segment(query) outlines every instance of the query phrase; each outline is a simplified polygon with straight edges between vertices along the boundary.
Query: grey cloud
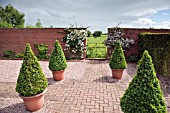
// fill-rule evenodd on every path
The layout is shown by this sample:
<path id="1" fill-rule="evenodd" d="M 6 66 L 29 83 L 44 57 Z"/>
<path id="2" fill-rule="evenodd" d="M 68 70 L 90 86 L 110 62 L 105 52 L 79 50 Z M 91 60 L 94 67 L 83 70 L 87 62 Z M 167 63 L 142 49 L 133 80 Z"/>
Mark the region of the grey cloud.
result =
<path id="1" fill-rule="evenodd" d="M 157 11 L 166 9 L 170 9 L 170 1 L 168 0 L 149 0 L 145 1 L 137 0 L 87 0 L 25 0 L 27 1 L 19 0 L 1 0 L 0 2 L 3 6 L 8 4 L 9 3 L 10 3 L 14 6 L 20 11 L 25 13 L 26 23 L 30 24 L 34 24 L 37 18 L 40 18 L 42 22 L 45 26 L 51 26 L 49 25 L 57 26 L 58 28 L 59 25 L 64 26 L 75 23 L 75 22 L 78 24 L 82 24 L 86 26 L 91 26 L 90 29 L 92 30 L 97 29 L 101 29 L 105 31 L 107 30 L 107 27 L 114 26 L 116 26 L 121 21 L 121 25 L 130 26 L 136 26 L 138 25 L 134 24 L 139 18 L 146 18 L 156 13 L 157 13 Z"/>

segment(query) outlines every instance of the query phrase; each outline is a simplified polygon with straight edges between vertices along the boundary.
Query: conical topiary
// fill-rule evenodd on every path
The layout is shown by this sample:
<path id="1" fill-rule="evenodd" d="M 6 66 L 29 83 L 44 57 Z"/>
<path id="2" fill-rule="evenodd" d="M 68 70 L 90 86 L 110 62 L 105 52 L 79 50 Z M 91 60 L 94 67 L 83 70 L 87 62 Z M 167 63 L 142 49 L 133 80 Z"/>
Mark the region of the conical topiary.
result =
<path id="1" fill-rule="evenodd" d="M 157 79 L 154 67 L 152 63 L 152 59 L 149 54 L 148 51 L 144 51 L 144 53 L 139 63 L 136 76 L 135 75 L 133 79 L 129 84 L 129 86 L 125 93 L 121 99 L 120 103 L 122 111 L 125 113 L 166 113 L 166 106 L 164 101 L 163 98 L 162 89 L 161 91 L 159 80 Z"/>
<path id="2" fill-rule="evenodd" d="M 26 47 L 23 59 L 22 67 L 20 68 L 20 72 L 17 80 L 16 91 L 22 96 L 33 96 L 42 92 L 45 90 L 48 84 L 47 80 L 44 74 L 43 73 L 39 63 L 38 62 L 37 58 L 36 57 L 32 51 L 30 45 L 28 44 L 26 44 Z"/>
<path id="3" fill-rule="evenodd" d="M 67 65 L 65 56 L 61 46 L 58 40 L 57 39 L 54 45 L 54 50 L 53 50 L 49 60 L 49 69 L 53 71 L 58 71 L 63 70 L 68 67 L 67 66 Z"/>
<path id="4" fill-rule="evenodd" d="M 116 45 L 113 52 L 112 53 L 110 60 L 109 65 L 112 69 L 125 69 L 127 66 L 126 60 L 124 54 L 120 41 L 119 40 L 116 44 Z"/>

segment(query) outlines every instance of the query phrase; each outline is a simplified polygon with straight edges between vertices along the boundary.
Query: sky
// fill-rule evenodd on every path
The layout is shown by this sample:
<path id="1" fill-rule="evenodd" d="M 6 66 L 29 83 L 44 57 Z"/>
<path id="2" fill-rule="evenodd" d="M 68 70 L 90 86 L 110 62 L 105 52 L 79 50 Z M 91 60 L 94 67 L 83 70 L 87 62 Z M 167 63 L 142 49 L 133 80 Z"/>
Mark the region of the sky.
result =
<path id="1" fill-rule="evenodd" d="M 54 27 L 58 27 L 60 28 L 65 27 L 69 27 L 72 25 L 76 25 L 80 27 L 87 27 L 92 32 L 99 30 L 107 34 L 107 29 L 117 26 L 124 28 L 159 28 L 170 29 L 170 0 L 0 0 L 0 5 L 3 6 L 10 4 L 16 8 L 16 9 L 25 14 L 25 24 L 34 25 L 39 18 L 43 26 L 48 27 L 51 25 Z"/>

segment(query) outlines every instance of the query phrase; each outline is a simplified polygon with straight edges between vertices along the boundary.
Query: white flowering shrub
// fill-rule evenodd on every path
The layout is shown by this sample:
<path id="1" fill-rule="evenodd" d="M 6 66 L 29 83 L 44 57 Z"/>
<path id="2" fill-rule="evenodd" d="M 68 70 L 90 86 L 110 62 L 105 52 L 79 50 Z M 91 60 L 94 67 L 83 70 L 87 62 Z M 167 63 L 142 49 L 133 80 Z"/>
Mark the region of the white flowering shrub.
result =
<path id="1" fill-rule="evenodd" d="M 135 40 L 122 37 L 124 36 L 124 33 L 122 29 L 118 27 L 115 27 L 113 33 L 109 33 L 108 37 L 104 42 L 105 45 L 109 48 L 111 48 L 113 45 L 114 47 L 118 39 L 119 41 L 120 39 L 120 42 L 122 46 L 122 47 L 125 51 L 125 49 L 129 49 L 134 45 L 134 41 Z"/>
<path id="2" fill-rule="evenodd" d="M 86 52 L 86 48 L 84 44 L 84 41 L 87 36 L 87 30 L 72 28 L 68 28 L 66 29 L 67 33 L 67 36 L 63 38 L 63 40 L 65 43 L 65 47 L 66 47 L 64 51 L 72 50 L 70 51 L 75 54 L 77 53 L 81 54 L 81 58 L 83 58 L 83 53 Z"/>

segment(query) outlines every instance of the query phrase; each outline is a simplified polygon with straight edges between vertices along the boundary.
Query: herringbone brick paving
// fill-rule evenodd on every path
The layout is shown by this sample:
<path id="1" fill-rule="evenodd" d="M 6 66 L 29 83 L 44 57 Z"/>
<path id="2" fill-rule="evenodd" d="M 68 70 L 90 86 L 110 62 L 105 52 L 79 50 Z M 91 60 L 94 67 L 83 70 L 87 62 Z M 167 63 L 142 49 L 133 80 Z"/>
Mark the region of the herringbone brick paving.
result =
<path id="1" fill-rule="evenodd" d="M 128 64 L 128 68 L 124 71 L 123 76 L 121 80 L 115 80 L 110 76 L 112 75 L 107 61 L 99 61 L 91 60 L 93 61 L 86 60 L 81 63 L 68 63 L 69 65 L 65 73 L 66 77 L 64 81 L 57 82 L 52 79 L 51 72 L 47 68 L 49 62 L 41 62 L 41 65 L 45 74 L 47 76 L 49 83 L 48 89 L 45 95 L 45 100 L 44 107 L 40 110 L 35 113 L 122 113 L 120 106 L 120 100 L 129 83 L 134 75 L 136 71 L 136 64 Z M 4 79 L 6 82 L 0 80 L 0 113 L 30 113 L 25 110 L 22 99 L 21 100 L 15 91 L 15 82 L 11 82 L 5 78 Z M 164 95 L 168 111 L 170 113 L 170 92 L 164 91 Z M 15 62 L 14 68 L 21 67 Z M 12 91 L 5 90 L 5 87 L 12 90 Z M 5 61 L 9 64 L 10 62 Z M 5 65 L 4 62 L 1 64 Z M 68 77 L 71 75 L 73 77 Z M 77 72 L 74 70 L 78 70 Z"/>
<path id="2" fill-rule="evenodd" d="M 120 104 L 120 98 L 123 94 L 125 90 L 128 86 L 128 84 L 134 74 L 136 70 L 125 71 L 121 80 L 114 80 L 111 76 L 111 71 L 106 61 L 88 61 L 85 63 L 87 63 L 85 71 L 83 76 L 79 79 L 71 80 L 67 80 L 62 84 L 61 84 L 54 86 L 49 87 L 49 92 L 48 90 L 49 95 L 53 95 L 50 99 L 51 101 L 55 101 L 54 104 L 53 109 L 51 109 L 51 112 L 56 113 L 54 112 L 61 113 L 124 113 L 121 111 Z M 46 97 L 48 98 L 48 94 Z M 55 89 L 53 88 L 56 87 Z"/>

